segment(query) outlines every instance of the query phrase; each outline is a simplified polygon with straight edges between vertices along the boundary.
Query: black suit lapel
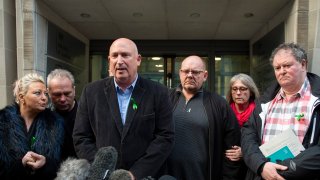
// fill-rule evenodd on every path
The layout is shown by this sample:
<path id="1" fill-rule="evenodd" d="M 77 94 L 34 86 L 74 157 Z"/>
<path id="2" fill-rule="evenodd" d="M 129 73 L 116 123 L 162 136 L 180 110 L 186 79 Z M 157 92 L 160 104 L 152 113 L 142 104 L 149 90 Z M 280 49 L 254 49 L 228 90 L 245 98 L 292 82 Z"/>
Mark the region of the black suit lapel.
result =
<path id="1" fill-rule="evenodd" d="M 122 139 L 125 137 L 137 112 L 141 111 L 141 103 L 143 96 L 145 92 L 145 91 L 141 86 L 141 79 L 139 78 L 133 91 L 131 97 L 127 112 L 126 119 L 124 127 L 122 134 Z M 137 106 L 136 110 L 133 106 L 134 106 L 135 103 Z"/>
<path id="2" fill-rule="evenodd" d="M 104 90 L 105 92 L 106 97 L 108 105 L 110 108 L 110 113 L 113 118 L 111 118 L 115 120 L 116 127 L 121 135 L 123 131 L 123 127 L 120 112 L 119 107 L 116 90 L 115 91 L 115 86 L 113 80 L 113 78 L 110 78 L 110 80 L 106 82 L 106 86 Z"/>

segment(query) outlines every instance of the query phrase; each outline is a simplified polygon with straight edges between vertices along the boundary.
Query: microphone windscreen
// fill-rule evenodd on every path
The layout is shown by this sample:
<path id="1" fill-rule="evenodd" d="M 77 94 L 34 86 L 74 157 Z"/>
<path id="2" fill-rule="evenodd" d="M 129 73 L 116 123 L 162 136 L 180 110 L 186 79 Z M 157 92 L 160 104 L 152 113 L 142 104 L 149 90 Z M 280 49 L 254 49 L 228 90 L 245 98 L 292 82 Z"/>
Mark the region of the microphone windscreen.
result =
<path id="1" fill-rule="evenodd" d="M 140 180 L 154 180 L 156 179 L 150 176 L 146 177 L 145 177 L 142 179 Z"/>
<path id="2" fill-rule="evenodd" d="M 90 166 L 89 162 L 87 161 L 88 160 L 82 159 L 69 158 L 62 162 L 56 177 L 55 180 L 65 180 L 67 179 L 72 180 L 85 180 L 87 177 L 89 172 Z"/>
<path id="3" fill-rule="evenodd" d="M 115 168 L 117 161 L 118 154 L 115 148 L 111 146 L 107 146 L 109 147 L 103 147 L 98 150 L 96 154 L 93 162 L 89 171 L 88 180 L 100 180 L 105 179 L 107 180 L 112 172 L 116 169 Z"/>
<path id="4" fill-rule="evenodd" d="M 164 175 L 160 177 L 159 180 L 176 180 L 176 178 L 172 176 L 168 175 Z"/>
<path id="5" fill-rule="evenodd" d="M 122 169 L 118 169 L 114 171 L 113 171 L 110 176 L 109 179 L 110 180 L 132 180 L 132 176 L 131 176 L 129 171 Z"/>

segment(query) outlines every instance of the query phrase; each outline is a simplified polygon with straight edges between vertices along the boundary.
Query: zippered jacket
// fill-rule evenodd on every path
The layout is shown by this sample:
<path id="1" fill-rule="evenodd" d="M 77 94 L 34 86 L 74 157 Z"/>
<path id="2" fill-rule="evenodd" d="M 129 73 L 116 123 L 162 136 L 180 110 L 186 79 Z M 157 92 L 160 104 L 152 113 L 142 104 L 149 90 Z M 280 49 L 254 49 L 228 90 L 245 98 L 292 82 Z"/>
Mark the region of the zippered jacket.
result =
<path id="1" fill-rule="evenodd" d="M 288 169 L 284 171 L 278 171 L 278 173 L 286 179 L 320 179 L 320 107 L 320 77 L 311 73 L 307 73 L 307 77 L 310 83 L 311 87 L 312 114 L 310 123 L 302 143 L 306 150 L 302 152 L 296 157 L 277 162 L 277 163 L 288 167 Z M 256 101 L 256 107 L 248 122 L 242 128 L 242 138 L 241 144 L 244 161 L 249 168 L 247 174 L 246 179 L 250 180 L 254 179 L 257 180 L 261 179 L 260 173 L 260 169 L 264 163 L 268 162 L 268 160 L 262 153 L 259 148 L 261 144 L 265 121 L 265 116 L 269 103 L 273 100 L 280 89 L 279 83 L 275 83 L 270 86 L 261 98 L 260 101 Z"/>
<path id="2" fill-rule="evenodd" d="M 232 110 L 226 100 L 220 96 L 215 93 L 211 93 L 204 90 L 203 93 L 203 104 L 208 118 L 209 126 L 209 140 L 208 144 L 209 160 L 209 167 L 208 176 L 210 180 L 234 180 L 239 178 L 240 165 L 239 161 L 234 162 L 229 160 L 225 157 L 225 151 L 235 145 L 240 145 L 240 129 L 236 118 Z M 173 88 L 170 92 L 170 97 L 175 109 L 178 101 L 179 97 L 184 95 L 181 92 Z"/>

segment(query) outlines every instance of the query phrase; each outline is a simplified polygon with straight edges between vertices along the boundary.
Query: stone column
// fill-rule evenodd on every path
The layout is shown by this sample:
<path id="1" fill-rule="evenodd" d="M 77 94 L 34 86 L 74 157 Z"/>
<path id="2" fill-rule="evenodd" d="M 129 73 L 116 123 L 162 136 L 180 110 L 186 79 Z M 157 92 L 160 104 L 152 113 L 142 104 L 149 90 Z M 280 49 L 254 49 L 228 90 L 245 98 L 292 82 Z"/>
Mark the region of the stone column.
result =
<path id="1" fill-rule="evenodd" d="M 308 57 L 309 61 L 308 70 L 320 76 L 320 68 L 319 63 L 320 65 L 320 0 L 310 0 L 309 3 L 309 18 L 308 45 Z"/>
<path id="2" fill-rule="evenodd" d="M 13 103 L 12 86 L 13 82 L 17 79 L 16 66 L 17 66 L 16 49 L 16 35 L 15 31 L 16 27 L 15 1 L 9 0 L 0 0 L 0 96 L 1 94 L 0 109 L 7 105 Z"/>
<path id="3" fill-rule="evenodd" d="M 46 61 L 45 56 L 47 45 L 47 24 L 46 20 L 37 13 L 37 0 L 16 0 L 16 20 L 17 32 L 16 30 L 17 38 L 17 60 L 18 58 L 17 68 L 18 78 L 20 78 L 24 75 L 31 72 L 35 72 L 45 77 L 46 73 Z"/>

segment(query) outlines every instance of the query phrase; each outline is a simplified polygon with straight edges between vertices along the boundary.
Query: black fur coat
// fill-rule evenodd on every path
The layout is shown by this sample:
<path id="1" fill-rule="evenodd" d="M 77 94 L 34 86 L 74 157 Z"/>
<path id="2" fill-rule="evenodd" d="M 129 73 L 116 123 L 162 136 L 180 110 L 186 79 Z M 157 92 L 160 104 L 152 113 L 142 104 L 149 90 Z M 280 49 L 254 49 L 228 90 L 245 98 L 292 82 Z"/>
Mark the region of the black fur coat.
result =
<path id="1" fill-rule="evenodd" d="M 60 116 L 48 109 L 45 110 L 39 113 L 35 119 L 35 134 L 36 140 L 31 145 L 27 136 L 26 127 L 24 121 L 20 115 L 19 106 L 15 104 L 15 105 L 8 106 L 1 110 L 0 111 L 0 179 L 53 179 L 55 175 L 60 162 L 61 147 L 64 139 L 64 129 L 63 120 Z M 46 164 L 38 170 L 34 171 L 22 165 L 22 159 L 28 151 L 32 151 L 46 157 Z"/>

